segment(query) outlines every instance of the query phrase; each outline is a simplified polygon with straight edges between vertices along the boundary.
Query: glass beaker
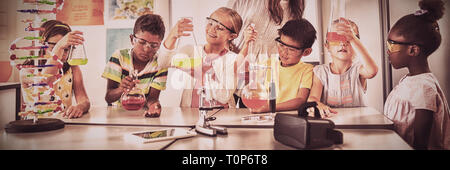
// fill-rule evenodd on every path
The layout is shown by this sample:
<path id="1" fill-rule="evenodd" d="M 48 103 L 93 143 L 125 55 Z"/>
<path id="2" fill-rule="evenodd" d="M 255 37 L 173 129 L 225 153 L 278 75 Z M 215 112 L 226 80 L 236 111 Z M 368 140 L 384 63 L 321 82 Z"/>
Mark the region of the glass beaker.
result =
<path id="1" fill-rule="evenodd" d="M 266 73 L 269 67 L 270 66 L 268 62 L 269 57 L 268 52 L 270 51 L 267 45 L 260 44 L 256 46 L 262 47 L 257 51 L 253 50 L 249 51 L 249 82 L 243 89 L 241 95 L 242 101 L 246 107 L 252 110 L 260 108 L 268 104 L 269 98 L 269 89 L 265 85 L 266 77 Z"/>
<path id="2" fill-rule="evenodd" d="M 248 84 L 243 88 L 241 96 L 243 102 L 245 106 L 251 110 L 257 109 L 262 107 L 266 105 L 268 102 L 269 98 L 269 94 L 268 89 L 265 85 L 267 66 L 266 66 L 262 64 L 250 63 L 249 67 L 249 71 L 250 73 L 249 78 L 250 80 Z"/>
<path id="3" fill-rule="evenodd" d="M 347 41 L 346 37 L 337 33 L 335 25 L 336 23 L 343 22 L 341 19 L 341 18 L 345 18 L 346 8 L 345 9 L 346 3 L 346 1 L 344 0 L 334 0 L 330 2 L 332 3 L 331 4 L 330 21 L 328 27 L 327 34 L 326 38 L 329 43 L 345 42 Z"/>
<path id="4" fill-rule="evenodd" d="M 75 45 L 70 46 L 70 48 L 67 61 L 68 61 L 69 64 L 73 66 L 76 65 L 86 65 L 88 61 L 84 44 L 80 44 L 82 45 L 78 45 L 74 46 Z"/>
<path id="5" fill-rule="evenodd" d="M 137 84 L 130 90 L 129 90 L 122 94 L 121 99 L 122 106 L 127 110 L 139 110 L 144 106 L 146 102 L 146 98 L 141 88 L 138 87 L 138 84 Z M 139 77 L 137 76 L 137 72 L 136 69 L 132 76 L 135 81 Z"/>

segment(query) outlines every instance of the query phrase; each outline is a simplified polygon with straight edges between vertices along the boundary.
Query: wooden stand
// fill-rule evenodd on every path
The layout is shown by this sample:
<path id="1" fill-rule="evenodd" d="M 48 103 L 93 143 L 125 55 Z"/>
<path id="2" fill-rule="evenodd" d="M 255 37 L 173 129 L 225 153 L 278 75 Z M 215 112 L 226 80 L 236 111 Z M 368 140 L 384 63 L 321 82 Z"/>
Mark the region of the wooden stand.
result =
<path id="1" fill-rule="evenodd" d="M 35 123 L 33 123 L 33 120 L 19 120 L 11 122 L 6 125 L 5 130 L 8 133 L 23 133 L 38 132 L 55 130 L 64 128 L 65 126 L 64 122 L 58 119 L 48 118 L 41 118 Z"/>

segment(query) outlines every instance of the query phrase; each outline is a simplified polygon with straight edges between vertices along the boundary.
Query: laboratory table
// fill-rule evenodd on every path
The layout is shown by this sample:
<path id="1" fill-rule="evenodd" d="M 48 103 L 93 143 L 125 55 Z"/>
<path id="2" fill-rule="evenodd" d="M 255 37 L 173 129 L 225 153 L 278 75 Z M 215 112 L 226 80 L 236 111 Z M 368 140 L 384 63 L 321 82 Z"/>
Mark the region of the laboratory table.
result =
<path id="1" fill-rule="evenodd" d="M 157 126 L 180 127 L 194 127 L 199 117 L 198 109 L 194 108 L 164 107 L 163 106 L 161 116 L 157 118 L 147 118 L 143 117 L 143 110 L 133 111 L 128 111 L 118 106 L 106 106 L 104 107 L 92 107 L 88 113 L 82 117 L 77 119 L 66 119 L 59 116 L 56 117 L 68 124 L 99 125 L 119 125 L 142 126 Z M 338 113 L 330 118 L 335 124 L 336 128 L 347 129 L 392 129 L 394 123 L 381 113 L 370 107 L 357 107 L 355 108 L 337 108 Z M 208 116 L 211 115 L 217 118 L 209 123 L 227 127 L 248 128 L 273 128 L 274 120 L 269 120 L 243 121 L 242 118 L 247 116 L 268 115 L 266 114 L 251 114 L 248 109 L 230 108 L 231 109 L 213 110 L 208 112 Z M 280 113 L 293 114 L 298 114 L 294 111 L 282 112 Z"/>

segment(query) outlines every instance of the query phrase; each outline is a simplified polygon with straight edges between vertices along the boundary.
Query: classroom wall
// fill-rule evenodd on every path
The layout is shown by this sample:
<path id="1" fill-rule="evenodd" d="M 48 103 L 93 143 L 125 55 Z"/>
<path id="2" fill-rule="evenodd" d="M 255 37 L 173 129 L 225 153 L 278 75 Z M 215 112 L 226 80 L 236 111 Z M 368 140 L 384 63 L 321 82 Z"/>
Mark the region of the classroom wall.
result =
<path id="1" fill-rule="evenodd" d="M 380 21 L 379 10 L 379 5 L 377 0 L 346 0 L 346 17 L 353 21 L 358 25 L 361 37 L 361 41 L 368 51 L 371 56 L 375 61 L 379 69 L 377 74 L 374 78 L 367 80 L 367 93 L 368 105 L 376 109 L 381 112 L 383 111 L 383 89 L 382 62 L 381 25 Z M 330 13 L 331 0 L 322 0 L 322 13 L 323 37 L 325 37 L 329 23 Z M 329 54 L 324 50 L 325 55 L 324 59 L 326 64 L 331 61 Z"/>
<path id="2" fill-rule="evenodd" d="M 0 61 L 9 61 L 9 55 L 8 48 L 10 44 L 16 37 L 15 38 L 16 26 L 16 21 L 17 15 L 15 11 L 17 8 L 17 4 L 18 6 L 17 0 L 4 0 L 0 1 L 0 56 Z M 18 81 L 18 78 L 16 78 L 17 71 L 14 69 L 12 69 L 12 73 L 10 77 L 9 81 L 12 82 Z"/>
<path id="3" fill-rule="evenodd" d="M 450 23 L 450 0 L 443 0 L 445 3 L 445 10 L 444 15 L 442 19 L 438 21 L 440 28 L 442 39 L 440 47 L 428 58 L 429 65 L 432 72 L 438 80 L 443 91 L 446 95 L 447 102 L 450 98 L 450 67 L 448 66 L 450 62 Z M 420 9 L 418 5 L 419 0 L 397 0 L 393 1 L 390 1 L 390 21 L 391 27 L 402 17 L 409 14 L 413 13 Z M 409 72 L 406 68 L 396 70 L 392 67 L 392 82 L 395 88 L 401 78 Z"/>

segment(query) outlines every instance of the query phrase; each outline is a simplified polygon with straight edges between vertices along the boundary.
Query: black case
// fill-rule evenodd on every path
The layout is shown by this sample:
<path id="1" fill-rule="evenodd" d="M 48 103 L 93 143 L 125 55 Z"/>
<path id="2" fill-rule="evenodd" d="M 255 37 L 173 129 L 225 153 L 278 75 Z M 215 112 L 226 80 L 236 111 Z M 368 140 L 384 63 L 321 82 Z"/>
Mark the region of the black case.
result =
<path id="1" fill-rule="evenodd" d="M 334 130 L 335 126 L 334 122 L 330 120 L 320 118 L 320 114 L 316 113 L 319 111 L 315 108 L 316 116 L 319 115 L 319 118 L 312 117 L 308 117 L 304 112 L 308 107 L 302 107 L 299 110 L 299 115 L 285 114 L 279 113 L 275 116 L 274 131 L 274 138 L 280 143 L 300 149 L 311 149 L 331 146 L 334 144 L 343 144 L 343 135 L 341 131 Z M 306 103 L 310 106 L 311 106 L 311 103 Z M 317 107 L 314 105 L 311 107 Z"/>

